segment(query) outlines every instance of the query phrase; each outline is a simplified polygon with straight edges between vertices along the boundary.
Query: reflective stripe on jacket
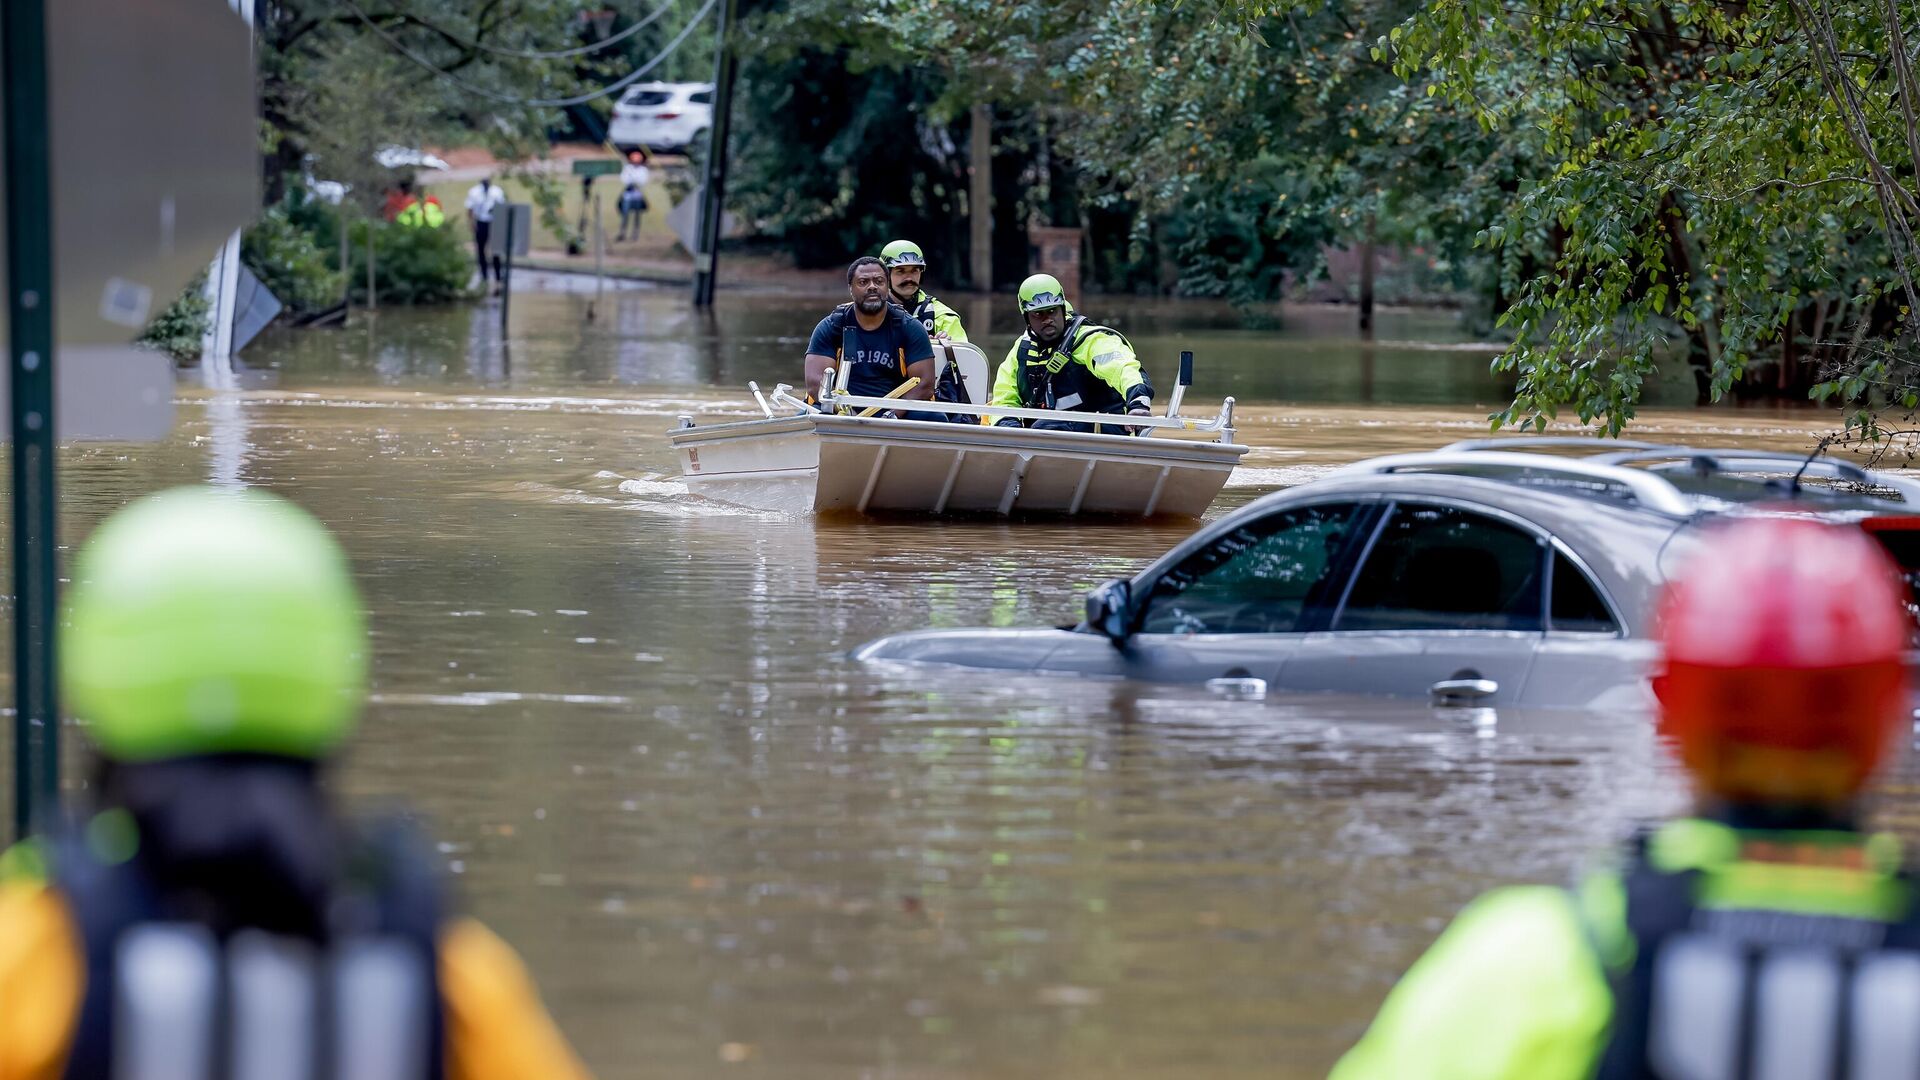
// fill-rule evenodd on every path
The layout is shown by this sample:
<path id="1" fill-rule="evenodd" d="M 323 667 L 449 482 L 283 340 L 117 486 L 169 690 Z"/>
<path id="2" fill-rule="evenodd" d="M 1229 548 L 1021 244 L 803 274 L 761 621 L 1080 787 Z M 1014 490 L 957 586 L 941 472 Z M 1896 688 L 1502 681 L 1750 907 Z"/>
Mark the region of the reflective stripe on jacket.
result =
<path id="1" fill-rule="evenodd" d="M 1470 904 L 1389 995 L 1373 1025 L 1336 1067 L 1331 1079 L 1448 1077 L 1452 1080 L 1580 1080 L 1622 1077 L 1920 1076 L 1920 918 L 1895 840 L 1850 832 L 1759 832 L 1690 818 L 1669 824 L 1640 841 L 1623 871 L 1592 876 L 1575 892 L 1540 886 L 1500 889 Z"/>
<path id="2" fill-rule="evenodd" d="M 529 1075 L 584 1079 L 586 1073 L 540 1004 L 530 980 L 511 948 L 470 919 L 428 924 L 423 941 L 373 912 L 354 921 L 365 929 L 334 938 L 324 950 L 312 942 L 243 929 L 221 943 L 198 924 L 143 917 L 138 878 L 110 862 L 89 859 L 100 872 L 74 874 L 70 844 L 21 846 L 0 868 L 0 1080 L 57 1080 L 62 1077 L 140 1080 L 144 1063 L 206 1064 L 167 1076 L 215 1075 L 216 1060 L 231 1066 L 221 1075 L 275 1075 L 407 1080 L 441 1074 L 459 1080 L 501 1080 Z M 433 917 L 434 907 L 401 897 L 398 908 Z M 112 893 L 76 901 L 95 887 L 111 887 Z M 60 884 L 41 882 L 50 867 Z"/>

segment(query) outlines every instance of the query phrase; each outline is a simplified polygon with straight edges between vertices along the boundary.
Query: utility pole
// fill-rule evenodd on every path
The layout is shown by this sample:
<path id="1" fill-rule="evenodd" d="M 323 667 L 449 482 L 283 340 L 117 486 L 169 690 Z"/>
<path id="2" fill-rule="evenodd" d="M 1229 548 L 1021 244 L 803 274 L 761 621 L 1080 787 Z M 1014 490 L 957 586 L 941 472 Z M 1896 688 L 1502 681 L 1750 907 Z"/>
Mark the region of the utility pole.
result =
<path id="1" fill-rule="evenodd" d="M 704 168 L 701 214 L 698 229 L 699 250 L 694 253 L 693 303 L 698 309 L 712 306 L 717 266 L 717 251 L 724 208 L 728 139 L 733 91 L 738 64 L 729 40 L 730 29 L 735 17 L 737 0 L 724 0 L 719 9 L 716 43 L 714 115 L 709 130 L 709 146 Z"/>
<path id="2" fill-rule="evenodd" d="M 970 258 L 970 276 L 972 288 L 977 292 L 990 292 L 993 286 L 992 217 L 991 105 L 982 103 L 972 106 L 970 117 L 970 186 L 969 190 Z"/>
<path id="3" fill-rule="evenodd" d="M 14 576 L 15 779 L 14 820 L 17 836 L 27 836 L 40 812 L 50 812 L 58 800 L 59 720 L 54 678 L 54 613 L 56 578 L 55 451 L 53 403 L 54 343 L 50 139 L 45 0 L 7 0 L 0 4 L 0 48 L 4 48 L 5 114 L 6 245 Z"/>

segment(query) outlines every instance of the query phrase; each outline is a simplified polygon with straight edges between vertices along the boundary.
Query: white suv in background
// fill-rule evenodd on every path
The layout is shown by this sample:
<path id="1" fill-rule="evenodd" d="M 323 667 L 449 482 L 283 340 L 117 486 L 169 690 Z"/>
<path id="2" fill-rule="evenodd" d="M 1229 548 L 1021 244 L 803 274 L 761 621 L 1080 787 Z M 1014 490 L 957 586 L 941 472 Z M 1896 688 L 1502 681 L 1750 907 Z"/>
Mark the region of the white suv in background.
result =
<path id="1" fill-rule="evenodd" d="M 652 82 L 637 84 L 627 90 L 614 107 L 608 139 L 623 152 L 637 146 L 657 151 L 682 152 L 706 137 L 712 115 L 713 84 L 707 83 L 671 83 Z"/>

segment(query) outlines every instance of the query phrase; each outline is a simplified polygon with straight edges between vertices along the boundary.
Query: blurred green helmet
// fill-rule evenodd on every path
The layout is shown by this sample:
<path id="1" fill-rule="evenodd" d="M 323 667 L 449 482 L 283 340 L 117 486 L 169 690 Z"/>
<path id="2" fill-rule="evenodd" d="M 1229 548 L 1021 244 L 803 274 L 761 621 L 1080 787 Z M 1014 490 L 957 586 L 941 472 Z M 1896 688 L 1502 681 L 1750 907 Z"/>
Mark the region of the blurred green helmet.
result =
<path id="1" fill-rule="evenodd" d="M 883 247 L 880 257 L 884 265 L 890 269 L 897 266 L 925 266 L 924 253 L 918 245 L 906 240 L 894 240 Z"/>
<path id="2" fill-rule="evenodd" d="M 269 494 L 188 487 L 142 498 L 102 523 L 75 559 L 61 657 L 65 688 L 75 713 L 90 721 L 93 737 L 107 758 L 133 763 L 228 751 L 310 758 L 325 756 L 351 731 L 363 696 L 367 661 L 363 614 L 343 551 L 318 521 L 290 502 Z"/>
<path id="3" fill-rule="evenodd" d="M 1018 295 L 1020 310 L 1024 314 L 1055 307 L 1070 307 L 1061 284 L 1054 276 L 1046 274 L 1035 274 L 1025 279 L 1019 288 Z"/>

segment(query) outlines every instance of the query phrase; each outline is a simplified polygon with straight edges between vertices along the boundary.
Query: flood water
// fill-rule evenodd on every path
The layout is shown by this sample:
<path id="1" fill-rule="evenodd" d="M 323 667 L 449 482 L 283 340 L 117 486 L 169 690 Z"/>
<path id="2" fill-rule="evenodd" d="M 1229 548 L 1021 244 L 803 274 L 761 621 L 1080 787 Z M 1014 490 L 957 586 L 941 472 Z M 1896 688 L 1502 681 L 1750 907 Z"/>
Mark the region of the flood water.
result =
<path id="1" fill-rule="evenodd" d="M 856 666 L 843 653 L 883 633 L 931 625 L 1071 623 L 1088 585 L 1136 569 L 1193 529 L 1193 524 L 822 521 L 735 509 L 686 495 L 663 435 L 677 412 L 748 414 L 744 381 L 796 381 L 807 331 L 831 301 L 727 296 L 713 318 L 690 313 L 679 293 L 629 292 L 589 296 L 520 294 L 504 349 L 494 307 L 384 312 L 345 331 L 275 332 L 248 353 L 265 374 L 235 392 L 183 388 L 175 437 L 157 446 L 78 446 L 63 455 L 64 538 L 70 545 L 129 497 L 186 481 L 255 485 L 293 496 L 340 534 L 369 602 L 374 639 L 373 696 L 339 785 L 367 803 L 404 799 L 434 822 L 465 904 L 521 948 L 559 1021 L 602 1077 L 1311 1077 L 1358 1035 L 1390 983 L 1467 898 L 1501 882 L 1556 881 L 1633 820 L 1681 803 L 1641 716 L 1467 711 L 1358 699 L 1221 700 L 1195 689 Z M 1189 413 L 1239 397 L 1241 440 L 1257 447 L 1213 513 L 1345 461 L 1481 434 L 1504 390 L 1447 315 L 1386 314 L 1372 347 L 1352 342 L 1346 312 L 1297 316 L 1280 332 L 1235 330 L 1223 312 L 1130 303 L 1122 319 L 1165 394 L 1180 347 L 1200 357 Z M 1828 418 L 1791 409 L 1695 410 L 1649 409 L 1640 432 L 1717 444 L 1807 446 Z M 1015 318 L 1004 299 L 967 314 L 1001 353 Z"/>

